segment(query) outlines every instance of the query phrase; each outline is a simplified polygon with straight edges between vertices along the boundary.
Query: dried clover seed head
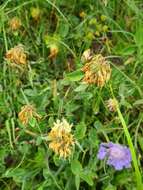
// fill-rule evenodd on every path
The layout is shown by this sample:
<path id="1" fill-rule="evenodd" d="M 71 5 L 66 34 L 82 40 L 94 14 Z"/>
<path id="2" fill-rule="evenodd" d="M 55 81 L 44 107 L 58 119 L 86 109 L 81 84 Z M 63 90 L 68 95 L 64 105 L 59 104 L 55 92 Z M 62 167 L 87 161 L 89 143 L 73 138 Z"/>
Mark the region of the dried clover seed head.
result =
<path id="1" fill-rule="evenodd" d="M 110 112 L 115 112 L 117 109 L 117 101 L 115 99 L 111 99 L 110 97 L 110 99 L 106 101 L 107 108 L 108 108 Z"/>
<path id="2" fill-rule="evenodd" d="M 56 58 L 59 51 L 59 49 L 57 45 L 56 44 L 52 44 L 51 46 L 50 44 L 50 55 L 48 57 L 52 59 L 55 59 Z"/>
<path id="3" fill-rule="evenodd" d="M 21 111 L 19 112 L 18 117 L 20 121 L 23 125 L 27 125 L 31 118 L 34 117 L 37 119 L 40 119 L 42 117 L 38 114 L 37 113 L 35 107 L 32 105 L 26 105 L 21 107 Z"/>
<path id="4" fill-rule="evenodd" d="M 14 31 L 18 30 L 21 26 L 22 25 L 21 20 L 17 17 L 13 17 L 9 22 L 9 26 L 12 31 Z"/>
<path id="5" fill-rule="evenodd" d="M 10 49 L 11 50 L 8 50 L 5 56 L 8 61 L 9 59 L 9 61 L 14 63 L 17 64 L 23 65 L 27 64 L 27 58 L 23 45 L 20 44 L 16 46 L 15 47 Z"/>
<path id="6" fill-rule="evenodd" d="M 95 84 L 100 87 L 103 87 L 108 80 L 110 79 L 111 73 L 111 69 L 109 64 L 106 60 L 101 54 L 98 54 L 94 56 L 91 60 L 91 61 L 86 63 L 82 69 L 82 70 L 85 74 L 84 79 L 83 77 L 83 81 L 89 84 Z"/>

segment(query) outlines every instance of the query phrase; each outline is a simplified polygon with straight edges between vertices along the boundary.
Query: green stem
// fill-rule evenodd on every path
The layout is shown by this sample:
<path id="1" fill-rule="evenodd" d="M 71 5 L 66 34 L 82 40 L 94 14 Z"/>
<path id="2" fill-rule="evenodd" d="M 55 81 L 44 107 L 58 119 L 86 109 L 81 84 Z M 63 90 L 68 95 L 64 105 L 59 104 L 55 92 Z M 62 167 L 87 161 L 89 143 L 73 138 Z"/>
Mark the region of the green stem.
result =
<path id="1" fill-rule="evenodd" d="M 132 144 L 132 140 L 126 124 L 126 123 L 120 110 L 119 107 L 118 102 L 117 104 L 117 110 L 119 118 L 122 124 L 125 135 L 127 139 L 128 144 L 130 149 L 133 162 L 133 167 L 134 165 L 136 179 L 137 185 L 137 190 L 139 190 L 143 189 L 143 186 L 141 174 L 139 168 L 136 154 L 133 143 Z M 111 92 L 114 98 L 115 98 L 113 92 L 112 88 L 110 85 Z"/>
<path id="2" fill-rule="evenodd" d="M 121 112 L 118 106 L 117 105 L 117 109 L 118 115 L 122 124 L 124 131 L 125 134 L 128 142 L 128 144 L 130 148 L 131 153 L 134 167 L 135 168 L 135 172 L 137 184 L 137 190 L 139 190 L 143 189 L 143 187 L 141 175 L 138 165 L 137 159 L 134 147 L 132 142 L 131 137 L 126 124 Z"/>

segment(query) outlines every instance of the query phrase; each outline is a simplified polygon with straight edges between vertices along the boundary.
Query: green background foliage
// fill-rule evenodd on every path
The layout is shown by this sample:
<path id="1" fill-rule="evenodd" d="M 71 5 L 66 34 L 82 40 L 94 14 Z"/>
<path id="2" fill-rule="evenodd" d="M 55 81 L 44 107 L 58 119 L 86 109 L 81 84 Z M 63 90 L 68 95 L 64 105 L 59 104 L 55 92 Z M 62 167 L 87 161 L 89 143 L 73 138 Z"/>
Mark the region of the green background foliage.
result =
<path id="1" fill-rule="evenodd" d="M 3 190 L 108 190 L 133 190 L 137 189 L 134 167 L 121 171 L 117 171 L 97 159 L 97 154 L 100 143 L 112 141 L 115 143 L 128 144 L 122 125 L 121 119 L 116 112 L 114 113 L 110 112 L 106 105 L 106 101 L 114 95 L 119 103 L 119 107 L 127 126 L 136 152 L 138 165 L 142 176 L 143 150 L 143 130 L 142 125 L 143 115 L 142 113 L 143 107 L 143 17 L 142 8 L 143 4 L 142 0 L 52 0 L 5 0 L 0 2 L 0 116 L 0 189 Z M 112 68 L 112 75 L 110 80 L 102 89 L 94 85 L 87 85 L 82 83 L 82 79 L 84 74 L 81 70 L 83 64 L 81 61 L 81 56 L 84 50 L 91 48 L 96 55 L 100 53 L 108 59 Z M 66 160 L 61 159 L 48 148 L 48 142 L 45 140 L 55 120 L 64 118 L 70 123 L 73 123 L 72 132 L 77 141 L 76 145 L 70 158 Z M 11 67 L 9 62 L 5 58 L 5 52 L 19 44 L 24 44 L 28 55 L 28 66 L 27 70 L 23 70 Z M 20 122 L 18 117 L 21 107 L 28 103 L 35 105 L 38 114 L 42 116 L 40 122 L 33 118 L 29 122 L 27 129 Z M 15 16 L 19 17 L 22 22 L 21 28 L 15 32 L 11 31 L 8 24 L 10 19 Z M 57 57 L 53 60 L 48 57 L 50 53 L 50 47 L 54 44 L 57 46 L 59 51 Z M 39 20 L 35 22 L 31 15 L 31 7 L 35 7 L 40 9 L 40 16 Z M 79 16 L 84 11 L 84 17 Z"/>

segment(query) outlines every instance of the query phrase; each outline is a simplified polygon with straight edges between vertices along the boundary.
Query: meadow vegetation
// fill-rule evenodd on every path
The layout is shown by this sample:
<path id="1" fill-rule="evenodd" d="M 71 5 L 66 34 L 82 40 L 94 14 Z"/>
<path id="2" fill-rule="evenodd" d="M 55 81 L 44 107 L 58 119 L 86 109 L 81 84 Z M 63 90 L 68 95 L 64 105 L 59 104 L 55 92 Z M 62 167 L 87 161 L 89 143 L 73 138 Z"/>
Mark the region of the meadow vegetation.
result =
<path id="1" fill-rule="evenodd" d="M 0 7 L 0 190 L 143 190 L 143 127 L 143 43 L 143 0 L 32 0 L 0 0 Z"/>

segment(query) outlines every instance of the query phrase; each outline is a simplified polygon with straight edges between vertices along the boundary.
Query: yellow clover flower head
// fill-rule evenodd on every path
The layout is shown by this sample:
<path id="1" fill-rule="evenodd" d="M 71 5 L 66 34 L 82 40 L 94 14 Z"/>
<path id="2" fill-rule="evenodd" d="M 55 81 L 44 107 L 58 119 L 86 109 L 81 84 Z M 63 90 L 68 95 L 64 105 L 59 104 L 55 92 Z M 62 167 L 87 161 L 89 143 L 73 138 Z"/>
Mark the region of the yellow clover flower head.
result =
<path id="1" fill-rule="evenodd" d="M 70 156 L 72 148 L 75 142 L 74 143 L 74 138 L 72 134 L 71 133 L 72 124 L 69 124 L 64 118 L 60 121 L 61 120 L 57 120 L 54 124 L 53 128 L 51 130 L 48 135 L 48 137 L 51 142 L 49 144 L 49 148 L 51 149 L 62 158 L 66 158 Z"/>
<path id="2" fill-rule="evenodd" d="M 100 87 L 103 87 L 105 84 L 110 78 L 111 74 L 111 70 L 110 65 L 106 59 L 100 54 L 98 54 L 94 56 L 93 57 L 90 62 L 88 62 L 83 66 L 82 70 L 85 74 L 83 80 L 85 83 L 90 84 L 95 84 Z"/>

